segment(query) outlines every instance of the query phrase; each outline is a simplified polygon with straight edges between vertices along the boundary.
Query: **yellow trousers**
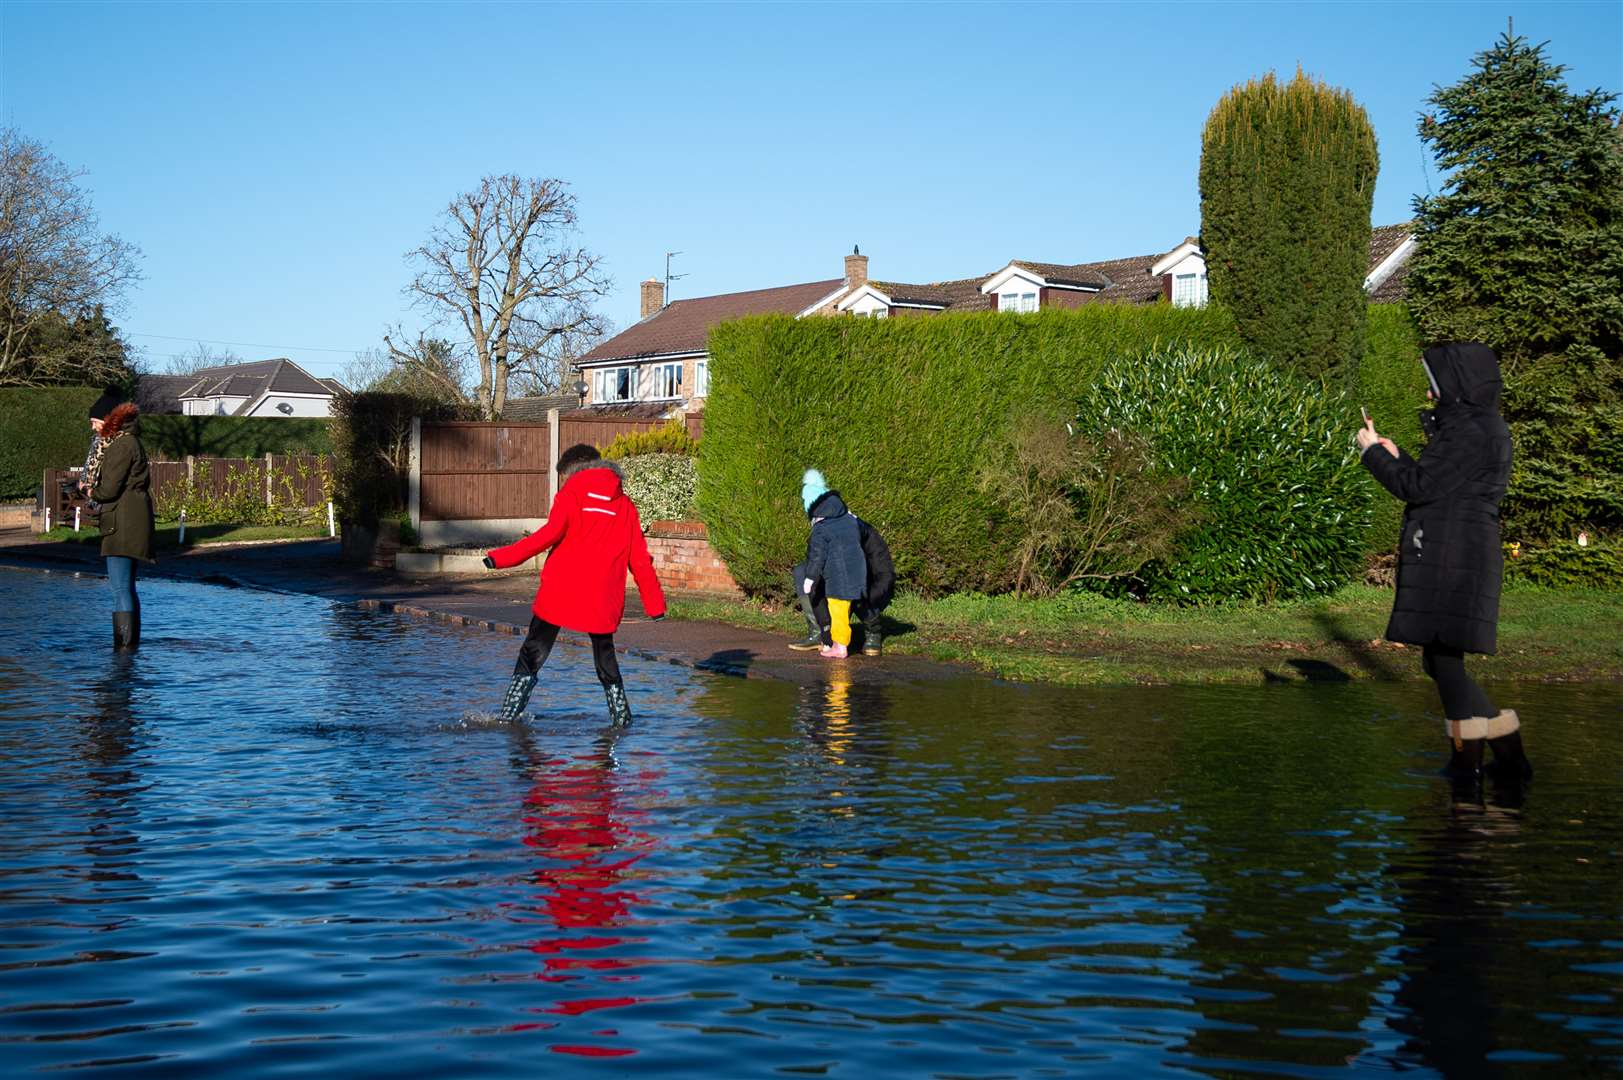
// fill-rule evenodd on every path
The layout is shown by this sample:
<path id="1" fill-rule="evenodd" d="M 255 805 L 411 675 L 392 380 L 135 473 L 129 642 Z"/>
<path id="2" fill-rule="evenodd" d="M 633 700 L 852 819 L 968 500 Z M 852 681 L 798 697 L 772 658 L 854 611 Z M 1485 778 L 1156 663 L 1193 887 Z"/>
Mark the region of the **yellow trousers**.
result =
<path id="1" fill-rule="evenodd" d="M 851 639 L 850 613 L 851 601 L 829 597 L 827 601 L 831 620 L 830 635 L 835 643 L 844 646 L 849 646 Z"/>

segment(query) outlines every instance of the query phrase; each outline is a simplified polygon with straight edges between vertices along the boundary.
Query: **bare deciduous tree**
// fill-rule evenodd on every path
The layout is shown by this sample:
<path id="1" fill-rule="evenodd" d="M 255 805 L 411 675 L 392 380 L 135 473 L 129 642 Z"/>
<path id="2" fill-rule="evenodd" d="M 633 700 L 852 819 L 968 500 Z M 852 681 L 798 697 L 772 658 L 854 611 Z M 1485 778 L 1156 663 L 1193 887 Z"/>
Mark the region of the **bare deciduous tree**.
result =
<path id="1" fill-rule="evenodd" d="M 106 372 L 73 370 L 61 350 L 38 350 L 38 336 L 53 321 L 81 319 L 117 310 L 125 288 L 139 279 L 137 247 L 102 232 L 89 198 L 76 182 L 84 173 L 72 171 L 41 144 L 10 128 L 0 128 L 0 385 L 35 385 L 106 377 Z"/>
<path id="2" fill-rule="evenodd" d="M 243 363 L 242 358 L 228 349 L 212 349 L 206 343 L 198 342 L 193 348 L 185 352 L 168 356 L 164 374 L 172 375 L 192 375 L 204 369 Z"/>
<path id="3" fill-rule="evenodd" d="M 574 243 L 577 218 L 574 199 L 561 180 L 504 176 L 484 178 L 477 189 L 457 196 L 425 244 L 406 255 L 419 269 L 407 290 L 438 323 L 460 325 L 479 373 L 474 398 L 486 419 L 497 419 L 505 406 L 510 375 L 520 371 L 533 383 L 557 385 L 559 359 L 580 335 L 596 333 L 600 320 L 591 303 L 608 292 L 609 280 L 601 273 L 597 256 Z"/>
<path id="4" fill-rule="evenodd" d="M 397 326 L 384 336 L 386 350 L 375 350 L 363 356 L 369 377 L 365 383 L 351 384 L 373 390 L 405 393 L 450 404 L 465 405 L 469 403 L 466 355 L 446 340 L 419 334 L 415 341 L 403 346 L 397 342 L 406 340 Z M 356 374 L 361 373 L 362 358 L 357 357 Z"/>

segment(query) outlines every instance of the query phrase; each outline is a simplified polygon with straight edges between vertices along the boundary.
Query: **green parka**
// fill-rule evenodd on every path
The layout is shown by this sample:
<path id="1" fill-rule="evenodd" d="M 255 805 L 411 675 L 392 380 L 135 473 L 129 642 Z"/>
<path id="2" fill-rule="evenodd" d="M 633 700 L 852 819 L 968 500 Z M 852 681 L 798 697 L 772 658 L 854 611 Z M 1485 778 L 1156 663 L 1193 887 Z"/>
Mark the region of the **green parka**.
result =
<path id="1" fill-rule="evenodd" d="M 149 562 L 154 561 L 154 519 L 150 490 L 150 472 L 144 447 L 139 443 L 137 418 L 130 414 L 120 426 L 103 453 L 98 480 L 90 496 L 100 506 L 101 555 L 134 558 Z"/>

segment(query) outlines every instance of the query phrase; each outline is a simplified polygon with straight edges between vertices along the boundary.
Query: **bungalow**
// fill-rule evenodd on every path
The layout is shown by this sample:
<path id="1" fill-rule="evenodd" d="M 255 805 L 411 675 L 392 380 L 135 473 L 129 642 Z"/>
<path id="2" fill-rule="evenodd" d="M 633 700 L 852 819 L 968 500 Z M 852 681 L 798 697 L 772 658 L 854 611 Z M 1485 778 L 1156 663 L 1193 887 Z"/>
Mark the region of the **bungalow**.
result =
<path id="1" fill-rule="evenodd" d="M 1150 303 L 1162 300 L 1177 306 L 1202 306 L 1208 298 L 1206 264 L 1197 239 L 1189 237 L 1165 253 L 1070 265 L 1015 259 L 991 274 L 933 283 L 906 283 L 868 279 L 868 258 L 855 249 L 845 258 L 842 278 L 665 303 L 663 284 L 654 278 L 641 283 L 641 321 L 586 353 L 578 363 L 582 403 L 597 409 L 656 417 L 701 411 L 709 386 L 707 339 L 710 329 L 720 322 L 750 314 L 831 315 L 883 318 L 972 311 L 1028 312 L 1098 303 Z M 1407 223 L 1374 228 L 1365 287 L 1374 301 L 1402 300 L 1404 279 L 1415 242 Z"/>
<path id="2" fill-rule="evenodd" d="M 161 411 L 177 411 L 186 415 L 223 415 L 253 417 L 329 417 L 332 398 L 346 389 L 336 380 L 315 378 L 291 360 L 281 358 L 201 369 L 189 376 L 160 376 L 143 378 L 136 394 L 139 402 L 145 394 L 154 404 L 175 405 Z M 156 380 L 151 387 L 145 388 L 149 378 Z"/>

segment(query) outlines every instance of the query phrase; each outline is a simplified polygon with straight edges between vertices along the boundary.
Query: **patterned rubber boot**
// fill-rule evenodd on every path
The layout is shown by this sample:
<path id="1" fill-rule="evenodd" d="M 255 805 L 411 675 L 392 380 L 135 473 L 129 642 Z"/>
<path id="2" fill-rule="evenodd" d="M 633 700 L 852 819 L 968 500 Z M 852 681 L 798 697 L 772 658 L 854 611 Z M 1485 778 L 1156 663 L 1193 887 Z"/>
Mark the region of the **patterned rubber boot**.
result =
<path id="1" fill-rule="evenodd" d="M 499 717 L 502 721 L 511 723 L 521 720 L 532 692 L 538 680 L 538 675 L 516 672 L 513 676 L 502 703 Z"/>
<path id="2" fill-rule="evenodd" d="M 1496 781 L 1507 784 L 1524 784 L 1532 780 L 1533 770 L 1524 750 L 1520 733 L 1519 717 L 1514 710 L 1503 710 L 1488 720 L 1487 746 L 1493 751 L 1493 771 Z"/>
<path id="3" fill-rule="evenodd" d="M 632 723 L 632 717 L 622 681 L 604 684 L 605 693 L 611 726 L 615 728 L 629 728 Z"/>

